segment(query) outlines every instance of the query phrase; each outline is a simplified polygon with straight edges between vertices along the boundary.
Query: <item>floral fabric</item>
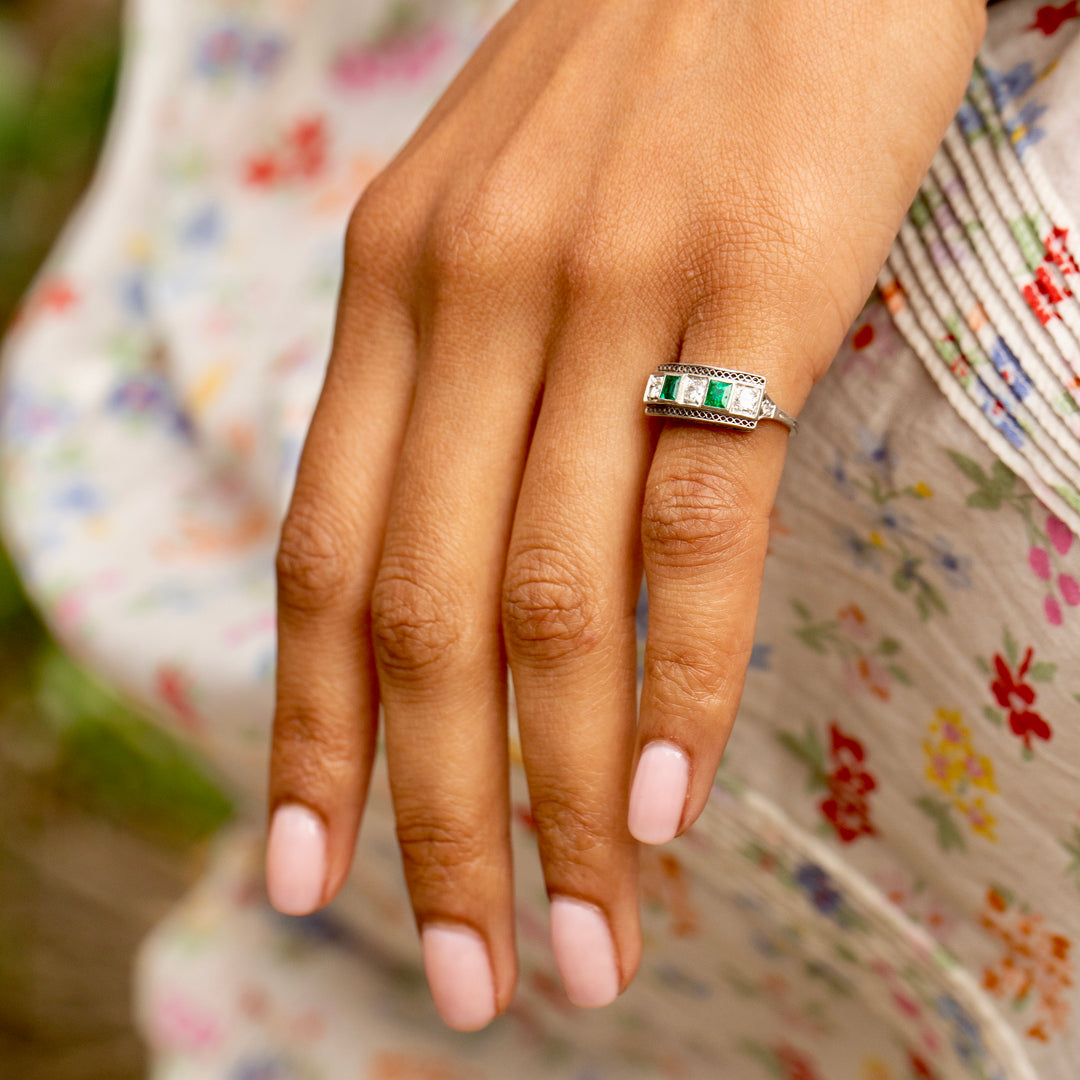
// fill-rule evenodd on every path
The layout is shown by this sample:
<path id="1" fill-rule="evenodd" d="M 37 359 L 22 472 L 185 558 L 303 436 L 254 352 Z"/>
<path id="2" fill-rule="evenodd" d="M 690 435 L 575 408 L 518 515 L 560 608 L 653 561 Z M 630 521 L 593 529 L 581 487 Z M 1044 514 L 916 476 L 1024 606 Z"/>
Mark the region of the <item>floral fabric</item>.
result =
<path id="1" fill-rule="evenodd" d="M 686 838 L 642 855 L 646 956 L 638 982 L 609 1010 L 577 1012 L 562 997 L 547 947 L 545 900 L 520 768 L 514 774 L 522 985 L 510 1014 L 479 1035 L 453 1035 L 438 1023 L 420 974 L 418 945 L 401 880 L 384 777 L 379 774 L 352 879 L 328 913 L 294 921 L 272 914 L 261 895 L 258 830 L 241 822 L 221 838 L 205 880 L 149 938 L 139 959 L 138 1012 L 158 1080 L 451 1080 L 723 1077 L 735 1080 L 1073 1080 L 1080 1057 L 1076 944 L 1080 934 L 1080 674 L 1073 663 L 1080 640 L 1080 449 L 1074 209 L 1079 205 L 1080 14 L 1075 5 L 1009 0 L 991 9 L 990 32 L 970 90 L 870 299 L 801 417 L 774 518 L 756 646 L 739 719 L 708 811 Z M 506 0 L 137 0 L 114 132 L 95 188 L 26 302 L 7 343 L 0 410 L 5 536 L 26 583 L 61 642 L 212 760 L 258 823 L 272 702 L 274 544 L 328 352 L 344 222 L 357 193 L 400 146 L 506 4 Z"/>

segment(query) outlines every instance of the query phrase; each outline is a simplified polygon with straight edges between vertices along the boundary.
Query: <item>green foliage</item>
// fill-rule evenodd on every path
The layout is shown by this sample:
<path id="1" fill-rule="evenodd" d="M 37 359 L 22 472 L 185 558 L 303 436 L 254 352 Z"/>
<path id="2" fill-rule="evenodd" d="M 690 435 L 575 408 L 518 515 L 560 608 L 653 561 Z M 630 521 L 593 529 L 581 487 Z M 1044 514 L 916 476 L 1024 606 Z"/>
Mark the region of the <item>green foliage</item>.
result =
<path id="1" fill-rule="evenodd" d="M 114 94 L 119 52 L 118 34 L 112 19 L 89 18 L 70 28 L 43 58 L 14 22 L 0 17 L 0 327 L 4 326 L 89 175 L 106 126 Z"/>
<path id="2" fill-rule="evenodd" d="M 61 792 L 96 813 L 167 843 L 182 843 L 200 839 L 221 825 L 231 814 L 231 804 L 218 785 L 186 749 L 116 699 L 108 689 L 52 644 L 44 647 L 38 663 L 35 701 L 37 714 L 52 730 L 57 751 L 56 780 Z"/>

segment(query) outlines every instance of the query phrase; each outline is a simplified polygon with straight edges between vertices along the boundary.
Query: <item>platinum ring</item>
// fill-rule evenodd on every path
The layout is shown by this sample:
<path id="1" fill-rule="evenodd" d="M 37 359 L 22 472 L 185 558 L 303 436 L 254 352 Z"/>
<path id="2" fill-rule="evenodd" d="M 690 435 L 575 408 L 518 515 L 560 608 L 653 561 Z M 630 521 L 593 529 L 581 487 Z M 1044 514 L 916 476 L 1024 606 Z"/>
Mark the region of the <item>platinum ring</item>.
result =
<path id="1" fill-rule="evenodd" d="M 761 419 L 771 419 L 782 423 L 793 433 L 799 427 L 796 418 L 778 407 L 768 395 L 765 377 L 737 370 L 679 363 L 662 364 L 649 376 L 644 397 L 645 415 L 691 420 L 752 430 Z"/>

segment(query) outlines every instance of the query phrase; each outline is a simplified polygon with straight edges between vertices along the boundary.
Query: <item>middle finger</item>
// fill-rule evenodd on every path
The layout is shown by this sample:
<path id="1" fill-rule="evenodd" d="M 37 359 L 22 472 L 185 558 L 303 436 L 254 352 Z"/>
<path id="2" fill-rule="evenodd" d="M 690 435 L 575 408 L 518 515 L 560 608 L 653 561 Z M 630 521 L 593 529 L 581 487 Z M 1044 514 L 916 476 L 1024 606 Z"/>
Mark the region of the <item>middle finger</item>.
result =
<path id="1" fill-rule="evenodd" d="M 612 319 L 600 333 L 588 318 L 571 319 L 549 367 L 549 378 L 519 496 L 504 585 L 503 626 L 513 676 L 523 753 L 551 908 L 552 947 L 569 998 L 580 1006 L 605 1006 L 630 983 L 641 953 L 637 885 L 637 847 L 627 829 L 627 792 L 634 741 L 636 704 L 636 606 L 641 578 L 638 522 L 652 444 L 635 394 L 617 393 L 631 372 L 644 370 L 676 349 L 654 317 L 635 330 L 632 320 Z"/>
<path id="2" fill-rule="evenodd" d="M 509 365 L 540 372 L 539 345 L 533 322 L 465 288 L 452 297 L 436 297 L 429 326 L 422 327 L 415 398 L 397 472 L 381 562 L 372 595 L 372 631 L 385 723 L 387 761 L 407 884 L 420 930 L 427 978 L 438 1010 L 449 1025 L 466 1031 L 482 1027 L 510 1003 L 516 981 L 509 818 L 505 663 L 499 635 L 499 580 L 539 382 L 511 371 Z"/>

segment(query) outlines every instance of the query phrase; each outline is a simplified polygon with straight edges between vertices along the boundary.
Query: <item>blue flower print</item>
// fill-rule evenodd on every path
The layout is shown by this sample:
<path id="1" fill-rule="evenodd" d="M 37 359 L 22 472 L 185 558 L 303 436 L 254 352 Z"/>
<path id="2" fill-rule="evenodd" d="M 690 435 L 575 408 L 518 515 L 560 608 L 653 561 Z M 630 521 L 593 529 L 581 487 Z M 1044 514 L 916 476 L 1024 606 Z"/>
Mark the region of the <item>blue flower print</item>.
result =
<path id="1" fill-rule="evenodd" d="M 1046 111 L 1047 107 L 1034 102 L 1029 102 L 1024 105 L 1016 116 L 1005 121 L 1005 125 L 1018 155 L 1022 158 L 1027 147 L 1036 144 L 1046 135 L 1045 129 L 1038 127 L 1036 122 Z"/>
<path id="2" fill-rule="evenodd" d="M 949 542 L 943 537 L 939 536 L 930 542 L 929 550 L 932 561 L 944 573 L 947 584 L 955 588 L 971 588 L 971 583 L 970 573 L 972 565 L 971 558 L 953 551 Z"/>
<path id="3" fill-rule="evenodd" d="M 1035 83 L 1032 61 L 1025 61 L 1018 64 L 1007 72 L 1001 73 L 988 69 L 983 70 L 996 105 L 1001 111 L 1011 101 L 1024 95 Z"/>
<path id="4" fill-rule="evenodd" d="M 753 670 L 767 671 L 771 669 L 773 645 L 764 643 L 754 643 L 748 667 Z"/>
<path id="5" fill-rule="evenodd" d="M 1030 380 L 1021 367 L 1015 355 L 1002 338 L 997 337 L 991 349 L 990 356 L 994 366 L 1004 382 L 1012 389 L 1017 399 L 1023 401 L 1030 394 L 1032 387 Z"/>
<path id="6" fill-rule="evenodd" d="M 876 570 L 880 569 L 878 551 L 871 541 L 861 536 L 848 526 L 844 526 L 837 530 L 841 543 L 853 556 L 856 566 L 871 568 Z"/>
<path id="7" fill-rule="evenodd" d="M 288 1063 L 278 1058 L 268 1057 L 238 1062 L 229 1074 L 229 1080 L 291 1080 L 298 1075 Z"/>
<path id="8" fill-rule="evenodd" d="M 832 880 L 824 869 L 816 864 L 807 862 L 800 865 L 796 870 L 794 875 L 795 879 L 806 893 L 816 909 L 825 915 L 832 916 L 838 911 L 842 903 L 842 896 L 834 886 Z"/>

